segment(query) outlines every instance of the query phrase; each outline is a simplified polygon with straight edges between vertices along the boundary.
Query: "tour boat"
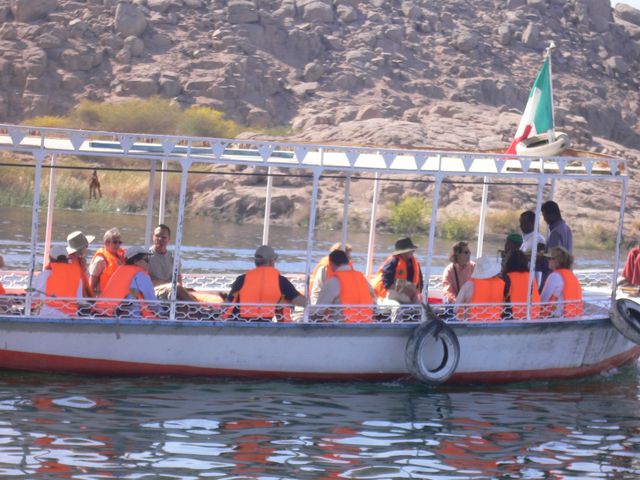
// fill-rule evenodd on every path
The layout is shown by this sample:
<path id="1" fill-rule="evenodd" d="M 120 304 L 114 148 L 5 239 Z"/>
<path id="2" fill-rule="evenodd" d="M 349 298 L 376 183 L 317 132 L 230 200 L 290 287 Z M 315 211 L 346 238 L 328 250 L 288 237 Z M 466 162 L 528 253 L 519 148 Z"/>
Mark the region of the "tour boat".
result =
<path id="1" fill-rule="evenodd" d="M 578 377 L 605 371 L 639 358 L 640 348 L 632 331 L 636 321 L 627 302 L 615 299 L 622 229 L 628 180 L 626 160 L 570 151 L 555 157 L 537 157 L 491 153 L 346 146 L 89 131 L 2 124 L 0 128 L 0 151 L 30 155 L 34 178 L 29 271 L 0 273 L 7 295 L 0 299 L 0 367 L 7 369 L 113 375 L 194 375 L 336 380 L 385 380 L 411 378 L 430 384 L 451 383 L 504 382 Z M 366 274 L 371 279 L 376 235 L 376 217 L 381 182 L 391 179 L 416 179 L 431 182 L 432 216 L 426 246 L 415 252 L 427 279 L 420 305 L 376 305 L 372 323 L 346 323 L 313 314 L 322 306 L 295 308 L 288 322 L 235 321 L 226 314 L 228 305 L 217 300 L 194 303 L 171 300 L 162 304 L 164 313 L 157 319 L 95 316 L 90 309 L 73 318 L 48 318 L 39 314 L 32 280 L 47 257 L 51 241 L 52 208 L 57 160 L 74 158 L 73 166 L 92 168 L 97 157 L 125 159 L 146 166 L 150 184 L 145 238 L 152 238 L 156 175 L 160 174 L 160 202 L 164 202 L 167 172 L 181 171 L 181 186 L 172 249 L 175 255 L 173 293 L 174 300 L 183 233 L 188 177 L 204 165 L 249 166 L 268 176 L 262 244 L 269 244 L 269 224 L 273 175 L 280 171 L 308 175 L 311 191 L 305 271 L 294 277 L 303 292 L 319 253 L 314 247 L 318 198 L 327 179 L 344 187 L 341 241 L 348 241 L 350 182 L 365 179 L 373 183 Z M 536 212 L 556 182 L 606 182 L 609 191 L 620 196 L 614 261 L 610 269 L 577 272 L 584 290 L 584 315 L 572 318 L 532 318 L 530 304 L 525 319 L 486 322 L 459 318 L 439 302 L 440 281 L 433 268 L 436 221 L 442 185 L 452 180 L 483 183 L 477 255 L 482 255 L 485 218 L 490 187 L 507 182 L 536 189 Z M 201 292 L 226 291 L 237 272 L 184 273 L 184 285 Z M 51 169 L 45 242 L 40 242 L 41 229 L 39 223 L 42 171 Z"/>

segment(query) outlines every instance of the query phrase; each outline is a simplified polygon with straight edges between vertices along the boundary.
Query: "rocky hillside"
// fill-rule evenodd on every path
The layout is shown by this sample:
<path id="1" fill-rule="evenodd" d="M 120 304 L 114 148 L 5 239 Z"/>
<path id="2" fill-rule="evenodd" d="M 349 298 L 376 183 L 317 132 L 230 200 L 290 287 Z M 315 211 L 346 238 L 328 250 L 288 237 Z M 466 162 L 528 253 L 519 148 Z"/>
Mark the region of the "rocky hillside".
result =
<path id="1" fill-rule="evenodd" d="M 569 133 L 574 146 L 630 157 L 635 173 L 640 151 L 640 11 L 621 3 L 613 10 L 608 0 L 134 0 L 0 0 L 0 122 L 21 122 L 36 115 L 63 115 L 82 99 L 109 101 L 157 95 L 173 98 L 184 107 L 195 104 L 215 107 L 242 124 L 258 127 L 292 126 L 295 139 L 366 144 L 470 148 L 506 147 L 516 127 L 545 48 L 552 39 L 557 44 L 553 65 L 557 128 Z M 201 212 L 231 201 L 241 211 L 243 207 L 221 181 L 214 199 L 209 191 L 199 202 Z M 572 203 L 580 206 L 607 199 L 606 191 L 570 191 Z M 512 194 L 512 208 L 519 208 L 529 201 Z M 632 191 L 631 212 L 640 206 L 640 197 Z M 453 194 L 451 204 L 465 196 Z"/>

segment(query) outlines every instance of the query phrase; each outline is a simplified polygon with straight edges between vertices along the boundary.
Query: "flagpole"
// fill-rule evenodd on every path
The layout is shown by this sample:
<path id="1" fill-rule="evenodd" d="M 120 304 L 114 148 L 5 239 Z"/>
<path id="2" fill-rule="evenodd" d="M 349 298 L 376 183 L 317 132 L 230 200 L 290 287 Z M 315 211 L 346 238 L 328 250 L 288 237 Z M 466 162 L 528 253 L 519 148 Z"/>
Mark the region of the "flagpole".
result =
<path id="1" fill-rule="evenodd" d="M 545 57 L 548 57 L 549 63 L 549 85 L 551 101 L 551 109 L 552 127 L 549 131 L 549 138 L 548 142 L 551 143 L 555 141 L 555 120 L 553 98 L 552 73 L 552 63 L 551 59 L 552 55 L 552 51 L 557 47 L 554 41 L 550 41 L 549 46 L 545 50 Z"/>

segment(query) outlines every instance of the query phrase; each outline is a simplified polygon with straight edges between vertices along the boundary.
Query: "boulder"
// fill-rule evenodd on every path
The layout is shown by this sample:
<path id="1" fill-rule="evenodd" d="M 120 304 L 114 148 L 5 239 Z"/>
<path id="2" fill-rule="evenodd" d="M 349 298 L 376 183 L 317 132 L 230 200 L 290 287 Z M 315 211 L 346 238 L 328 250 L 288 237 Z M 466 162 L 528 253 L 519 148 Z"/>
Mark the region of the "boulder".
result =
<path id="1" fill-rule="evenodd" d="M 144 51 L 144 42 L 137 37 L 132 35 L 124 39 L 124 47 L 129 49 L 131 56 L 136 57 L 142 55 Z"/>
<path id="2" fill-rule="evenodd" d="M 157 94 L 159 90 L 159 85 L 158 81 L 152 78 L 130 78 L 122 82 L 122 87 L 124 92 L 129 95 L 141 97 L 148 97 Z"/>
<path id="3" fill-rule="evenodd" d="M 296 0 L 296 6 L 302 20 L 312 23 L 330 23 L 334 21 L 334 14 L 333 7 L 330 2 L 322 0 Z"/>
<path id="4" fill-rule="evenodd" d="M 258 8 L 254 0 L 229 0 L 227 10 L 227 18 L 230 23 L 235 24 L 240 24 L 258 22 L 259 19 Z"/>
<path id="5" fill-rule="evenodd" d="M 146 0 L 147 7 L 151 10 L 156 12 L 163 13 L 173 4 L 172 0 Z"/>
<path id="6" fill-rule="evenodd" d="M 461 30 L 454 35 L 453 42 L 455 48 L 464 53 L 467 53 L 474 49 L 479 43 L 479 36 L 474 32 L 467 31 L 465 30 Z"/>
<path id="7" fill-rule="evenodd" d="M 47 69 L 48 61 L 46 52 L 40 48 L 35 47 L 26 50 L 22 53 L 25 60 L 24 64 L 28 75 L 36 76 L 38 77 L 43 75 Z"/>
<path id="8" fill-rule="evenodd" d="M 602 33 L 608 31 L 609 27 L 609 22 L 612 20 L 610 0 L 576 0 L 576 4 L 575 8 L 579 21 L 586 25 L 590 25 L 595 32 Z"/>
<path id="9" fill-rule="evenodd" d="M 11 0 L 10 7 L 16 21 L 21 22 L 29 22 L 43 18 L 58 8 L 58 0 Z"/>
<path id="10" fill-rule="evenodd" d="M 115 30 L 124 37 L 133 36 L 139 37 L 145 30 L 147 26 L 147 21 L 144 15 L 137 6 L 129 3 L 120 2 L 116 9 L 114 23 Z"/>
<path id="11" fill-rule="evenodd" d="M 522 34 L 521 40 L 523 44 L 529 48 L 533 48 L 534 49 L 538 47 L 540 39 L 540 32 L 538 27 L 535 23 L 530 22 L 525 29 Z"/>
<path id="12" fill-rule="evenodd" d="M 70 70 L 79 70 L 86 71 L 91 69 L 101 63 L 102 59 L 102 51 L 98 52 L 92 48 L 83 46 L 79 46 L 75 48 L 66 48 L 60 53 L 60 60 L 61 64 Z"/>
<path id="13" fill-rule="evenodd" d="M 640 10 L 633 7 L 624 3 L 618 3 L 615 7 L 614 12 L 614 16 L 635 25 L 640 26 Z"/>

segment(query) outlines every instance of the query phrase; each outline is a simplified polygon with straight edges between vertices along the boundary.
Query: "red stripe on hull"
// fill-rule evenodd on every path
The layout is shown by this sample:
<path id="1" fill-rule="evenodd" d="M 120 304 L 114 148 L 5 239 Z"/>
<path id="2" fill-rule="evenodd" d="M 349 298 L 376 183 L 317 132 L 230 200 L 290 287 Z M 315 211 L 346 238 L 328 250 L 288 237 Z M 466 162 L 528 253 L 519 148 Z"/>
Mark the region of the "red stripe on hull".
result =
<path id="1" fill-rule="evenodd" d="M 405 373 L 332 373 L 264 371 L 198 367 L 179 365 L 155 364 L 95 359 L 0 350 L 0 367 L 7 369 L 53 373 L 66 373 L 104 375 L 160 375 L 183 376 L 214 376 L 260 378 L 291 378 L 307 380 L 393 380 L 410 377 Z M 628 351 L 593 365 L 578 367 L 535 370 L 456 373 L 447 383 L 467 384 L 478 383 L 499 383 L 574 378 L 592 375 L 619 366 L 636 359 L 640 356 L 640 346 L 636 346 Z"/>

